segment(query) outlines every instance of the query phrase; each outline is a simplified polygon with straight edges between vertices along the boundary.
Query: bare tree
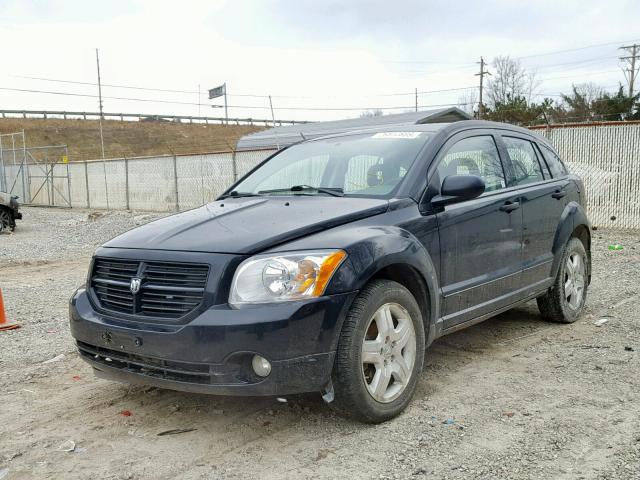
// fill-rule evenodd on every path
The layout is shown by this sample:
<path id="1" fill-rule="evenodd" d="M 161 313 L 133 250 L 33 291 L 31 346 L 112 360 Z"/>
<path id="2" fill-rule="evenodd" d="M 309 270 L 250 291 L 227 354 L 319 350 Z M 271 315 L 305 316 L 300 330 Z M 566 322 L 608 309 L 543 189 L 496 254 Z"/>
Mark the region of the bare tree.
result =
<path id="1" fill-rule="evenodd" d="M 604 90 L 597 84 L 590 82 L 588 83 L 577 84 L 572 85 L 572 90 L 571 94 L 562 94 L 562 100 L 566 104 L 570 117 L 581 119 L 586 119 L 594 116 L 594 110 L 595 102 L 603 96 Z"/>
<path id="2" fill-rule="evenodd" d="M 380 109 L 375 109 L 371 110 L 368 110 L 364 111 L 360 114 L 360 118 L 376 117 L 381 116 L 383 115 L 383 111 Z"/>
<path id="3" fill-rule="evenodd" d="M 478 92 L 475 88 L 473 89 L 465 90 L 458 98 L 457 106 L 466 113 L 474 117 L 476 116 L 477 109 L 478 103 Z"/>
<path id="4" fill-rule="evenodd" d="M 503 105 L 512 101 L 519 97 L 524 98 L 529 104 L 541 82 L 537 78 L 536 71 L 527 71 L 521 64 L 519 60 L 506 56 L 500 56 L 495 58 L 492 64 L 493 68 L 487 84 L 487 103 L 490 108 L 494 108 L 498 105 Z"/>

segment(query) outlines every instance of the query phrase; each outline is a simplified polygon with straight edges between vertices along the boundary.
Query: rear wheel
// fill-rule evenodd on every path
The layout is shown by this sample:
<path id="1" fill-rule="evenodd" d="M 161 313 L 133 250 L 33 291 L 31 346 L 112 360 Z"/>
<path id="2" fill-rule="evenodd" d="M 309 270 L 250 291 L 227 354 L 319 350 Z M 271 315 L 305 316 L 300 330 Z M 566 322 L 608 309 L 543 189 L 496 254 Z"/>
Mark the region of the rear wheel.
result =
<path id="1" fill-rule="evenodd" d="M 369 423 L 377 423 L 393 418 L 404 410 L 413 396 L 424 359 L 425 341 L 424 327 L 420 309 L 415 299 L 407 289 L 398 283 L 386 280 L 375 280 L 365 287 L 355 300 L 348 314 L 340 336 L 333 376 L 335 399 L 332 406 L 345 414 Z"/>
<path id="2" fill-rule="evenodd" d="M 551 288 L 543 295 L 537 298 L 538 307 L 543 317 L 548 320 L 563 323 L 572 323 L 576 321 L 583 311 L 586 300 L 588 285 L 588 257 L 583 244 L 578 238 L 571 238 L 565 248 L 555 281 Z"/>

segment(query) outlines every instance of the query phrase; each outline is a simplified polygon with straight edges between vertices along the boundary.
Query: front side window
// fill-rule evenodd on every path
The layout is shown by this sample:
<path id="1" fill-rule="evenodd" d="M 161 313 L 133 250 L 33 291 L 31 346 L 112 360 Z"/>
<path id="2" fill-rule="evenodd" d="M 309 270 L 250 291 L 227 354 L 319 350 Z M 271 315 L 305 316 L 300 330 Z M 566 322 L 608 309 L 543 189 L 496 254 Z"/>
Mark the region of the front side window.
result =
<path id="1" fill-rule="evenodd" d="M 506 187 L 505 175 L 495 142 L 492 136 L 485 135 L 466 138 L 459 141 L 450 148 L 442 159 L 437 169 L 441 185 L 446 176 L 457 175 L 476 175 L 482 178 L 486 186 L 485 191 L 495 191 Z"/>
<path id="2" fill-rule="evenodd" d="M 533 145 L 530 141 L 513 137 L 503 137 L 504 142 L 508 152 L 514 172 L 515 177 L 513 181 L 513 185 L 521 185 L 543 181 L 544 179 L 540 165 Z"/>
<path id="3" fill-rule="evenodd" d="M 551 173 L 554 178 L 561 177 L 567 174 L 567 171 L 564 165 L 556 153 L 546 145 L 542 144 L 541 147 L 542 152 Z"/>
<path id="4" fill-rule="evenodd" d="M 311 195 L 332 193 L 378 197 L 390 196 L 397 189 L 420 152 L 431 136 L 428 132 L 378 132 L 374 133 L 352 135 L 312 141 L 292 146 L 276 155 L 241 181 L 230 195 Z"/>

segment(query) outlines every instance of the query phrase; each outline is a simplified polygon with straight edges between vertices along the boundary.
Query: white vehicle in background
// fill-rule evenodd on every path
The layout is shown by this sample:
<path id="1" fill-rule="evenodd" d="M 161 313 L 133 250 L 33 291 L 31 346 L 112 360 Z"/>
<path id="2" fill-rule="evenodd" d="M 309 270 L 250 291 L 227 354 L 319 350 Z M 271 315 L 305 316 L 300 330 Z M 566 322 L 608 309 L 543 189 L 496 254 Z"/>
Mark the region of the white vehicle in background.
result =
<path id="1" fill-rule="evenodd" d="M 22 215 L 19 211 L 18 196 L 13 196 L 7 193 L 0 192 L 0 231 L 7 229 L 11 231 L 15 230 L 16 225 L 15 220 L 22 219 Z"/>

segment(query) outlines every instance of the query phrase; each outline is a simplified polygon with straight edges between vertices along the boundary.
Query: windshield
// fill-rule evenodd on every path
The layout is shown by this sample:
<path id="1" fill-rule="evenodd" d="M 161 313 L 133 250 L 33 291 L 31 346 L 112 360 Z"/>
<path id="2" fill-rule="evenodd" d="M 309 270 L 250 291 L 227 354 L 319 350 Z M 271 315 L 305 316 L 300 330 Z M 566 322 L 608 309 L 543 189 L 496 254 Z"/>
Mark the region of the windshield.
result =
<path id="1" fill-rule="evenodd" d="M 325 139 L 294 145 L 273 157 L 243 180 L 228 195 L 357 195 L 375 197 L 387 197 L 396 190 L 430 135 L 426 132 L 378 132 Z"/>

